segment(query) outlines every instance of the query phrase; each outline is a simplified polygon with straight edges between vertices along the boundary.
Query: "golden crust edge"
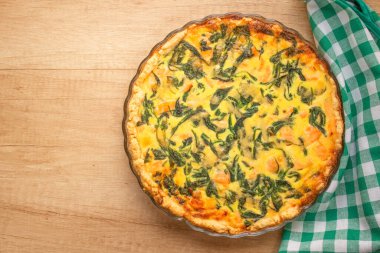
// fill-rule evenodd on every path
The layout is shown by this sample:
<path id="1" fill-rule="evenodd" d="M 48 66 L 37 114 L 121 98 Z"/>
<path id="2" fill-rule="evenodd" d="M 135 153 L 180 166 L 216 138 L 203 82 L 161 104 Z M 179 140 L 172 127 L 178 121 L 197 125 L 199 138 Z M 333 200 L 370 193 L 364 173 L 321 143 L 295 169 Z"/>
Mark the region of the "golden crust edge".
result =
<path id="1" fill-rule="evenodd" d="M 280 27 L 283 31 L 291 33 L 297 40 L 310 48 L 317 57 L 318 62 L 323 65 L 331 80 L 334 85 L 332 97 L 335 115 L 335 119 L 337 124 L 336 130 L 337 136 L 343 136 L 336 139 L 333 159 L 330 159 L 330 166 L 326 167 L 324 173 L 326 180 L 319 185 L 317 190 L 312 194 L 312 198 L 307 199 L 306 204 L 292 207 L 281 211 L 276 215 L 263 218 L 247 229 L 233 227 L 224 222 L 213 220 L 207 220 L 193 216 L 184 210 L 184 208 L 169 197 L 165 192 L 158 188 L 148 174 L 143 172 L 143 155 L 140 150 L 137 140 L 136 128 L 134 127 L 139 120 L 138 113 L 139 106 L 143 99 L 143 92 L 138 86 L 139 81 L 147 76 L 153 68 L 155 63 L 159 57 L 158 55 L 170 50 L 179 40 L 185 36 L 187 30 L 194 25 L 198 26 L 203 24 L 214 18 L 224 19 L 230 16 L 236 20 L 235 14 L 206 18 L 199 23 L 195 23 L 187 25 L 164 40 L 156 47 L 151 51 L 146 60 L 140 66 L 135 79 L 131 83 L 129 100 L 126 104 L 128 111 L 128 115 L 123 126 L 125 129 L 126 145 L 128 145 L 131 168 L 136 175 L 144 191 L 154 200 L 156 204 L 178 217 L 183 217 L 193 225 L 218 233 L 235 235 L 248 232 L 254 232 L 277 226 L 295 218 L 314 202 L 320 193 L 326 189 L 338 167 L 340 158 L 343 148 L 344 119 L 341 99 L 338 92 L 338 85 L 336 80 L 332 74 L 329 67 L 325 61 L 321 59 L 312 46 L 296 32 L 277 22 L 273 23 Z M 249 19 L 269 23 L 263 18 L 246 16 L 242 15 L 237 18 Z M 273 22 L 269 21 L 272 26 Z"/>

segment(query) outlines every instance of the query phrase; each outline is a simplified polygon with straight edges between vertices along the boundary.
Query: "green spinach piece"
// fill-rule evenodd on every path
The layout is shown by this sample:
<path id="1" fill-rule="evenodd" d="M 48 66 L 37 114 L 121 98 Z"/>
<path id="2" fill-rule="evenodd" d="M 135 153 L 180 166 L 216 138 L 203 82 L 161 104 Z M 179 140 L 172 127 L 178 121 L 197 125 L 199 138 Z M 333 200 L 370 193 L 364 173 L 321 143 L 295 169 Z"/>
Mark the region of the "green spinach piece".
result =
<path id="1" fill-rule="evenodd" d="M 210 106 L 211 110 L 215 110 L 219 105 L 226 97 L 232 88 L 232 85 L 231 87 L 219 89 L 216 90 L 212 97 L 210 101 Z"/>
<path id="2" fill-rule="evenodd" d="M 207 42 L 206 41 L 202 39 L 200 42 L 201 51 L 206 51 L 211 50 L 211 47 L 207 46 Z"/>
<path id="3" fill-rule="evenodd" d="M 169 147 L 168 148 L 168 156 L 171 163 L 175 164 L 180 167 L 185 165 L 185 160 L 183 156 L 177 151 Z"/>
<path id="4" fill-rule="evenodd" d="M 178 88 L 183 86 L 184 82 L 184 79 L 181 80 L 181 81 L 176 77 L 169 76 L 167 77 L 168 83 L 169 83 L 173 85 L 174 87 L 178 89 Z"/>
<path id="5" fill-rule="evenodd" d="M 180 104 L 179 97 L 176 101 L 174 110 L 172 111 L 172 115 L 175 117 L 182 117 L 188 113 L 190 109 L 190 108 L 185 105 L 181 103 Z"/>
<path id="6" fill-rule="evenodd" d="M 282 127 L 287 126 L 292 126 L 293 124 L 293 120 L 292 118 L 288 118 L 288 119 L 276 121 L 272 123 L 270 127 L 268 127 L 267 131 L 269 135 L 275 135 Z"/>
<path id="7" fill-rule="evenodd" d="M 195 188 L 200 187 L 206 186 L 209 183 L 210 179 L 207 169 L 203 167 L 202 167 L 192 175 L 193 179 L 195 179 L 192 183 L 192 184 Z"/>
<path id="8" fill-rule="evenodd" d="M 152 149 L 153 154 L 154 156 L 154 160 L 163 160 L 167 158 L 167 156 L 166 154 L 163 150 L 159 149 Z"/>
<path id="9" fill-rule="evenodd" d="M 227 205 L 232 205 L 237 199 L 237 193 L 231 190 L 228 190 L 225 195 L 225 198 Z"/>
<path id="10" fill-rule="evenodd" d="M 150 153 L 150 149 L 149 147 L 144 158 L 144 163 L 147 163 L 151 161 L 151 157 L 149 151 Z"/>
<path id="11" fill-rule="evenodd" d="M 173 179 L 174 175 L 175 174 L 171 175 L 173 174 L 169 175 L 166 175 L 163 180 L 163 184 L 164 186 L 168 191 L 170 195 L 175 195 L 178 188 L 178 187 L 175 183 Z"/>
<path id="12" fill-rule="evenodd" d="M 142 104 L 143 108 L 143 113 L 142 111 L 141 119 L 137 124 L 138 126 L 144 124 L 149 124 L 149 119 L 154 116 L 156 117 L 154 111 L 153 106 L 153 101 L 147 98 L 147 96 L 145 93 L 144 99 Z"/>
<path id="13" fill-rule="evenodd" d="M 182 144 L 181 148 L 184 148 L 188 146 L 192 143 L 192 137 L 189 137 L 185 139 L 182 141 Z"/>
<path id="14" fill-rule="evenodd" d="M 250 219 L 259 219 L 263 217 L 263 215 L 262 214 L 258 214 L 251 211 L 245 211 L 241 213 L 241 215 L 243 218 Z"/>
<path id="15" fill-rule="evenodd" d="M 205 76 L 205 74 L 202 69 L 194 66 L 192 62 L 187 62 L 181 66 L 181 70 L 183 71 L 187 78 L 191 79 L 189 80 L 195 79 L 199 79 Z"/>
<path id="16" fill-rule="evenodd" d="M 211 151 L 217 156 L 219 156 L 218 151 L 217 151 L 215 146 L 213 142 L 211 140 L 209 136 L 208 136 L 204 133 L 202 133 L 201 136 L 202 139 L 205 144 L 210 147 Z"/>
<path id="17" fill-rule="evenodd" d="M 200 106 L 196 108 L 196 110 L 191 109 L 187 111 L 186 115 L 185 115 L 171 131 L 172 135 L 176 132 L 179 127 L 180 126 L 189 119 L 194 116 L 205 110 Z"/>
<path id="18" fill-rule="evenodd" d="M 326 131 L 324 127 L 325 127 L 326 121 L 326 116 L 325 114 L 320 107 L 313 107 L 309 109 L 310 114 L 309 119 L 309 123 L 323 133 L 324 136 L 326 136 Z"/>
<path id="19" fill-rule="evenodd" d="M 238 162 L 238 156 L 235 156 L 232 165 L 228 168 L 230 175 L 230 181 L 233 182 L 237 181 L 241 181 L 245 179 L 245 175 L 243 171 L 242 171 Z"/>
<path id="20" fill-rule="evenodd" d="M 210 180 L 206 188 L 206 194 L 209 198 L 210 197 L 213 195 L 216 197 L 220 197 L 218 196 L 218 192 L 213 182 Z"/>

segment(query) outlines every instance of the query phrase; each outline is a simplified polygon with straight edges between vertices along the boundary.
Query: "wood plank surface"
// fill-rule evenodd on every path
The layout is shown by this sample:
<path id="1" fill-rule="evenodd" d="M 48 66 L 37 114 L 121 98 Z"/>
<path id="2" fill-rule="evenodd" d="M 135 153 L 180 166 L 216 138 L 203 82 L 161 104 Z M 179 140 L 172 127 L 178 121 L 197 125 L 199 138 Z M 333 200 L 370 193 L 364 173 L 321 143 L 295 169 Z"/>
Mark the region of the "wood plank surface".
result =
<path id="1" fill-rule="evenodd" d="M 60 1 L 16 1 L 0 1 L 0 252 L 166 252 L 277 252 L 281 238 L 281 231 L 271 232 L 262 236 L 237 239 L 211 237 L 192 230 L 183 223 L 175 221 L 156 208 L 142 191 L 130 169 L 123 147 L 123 138 L 121 127 L 124 100 L 128 91 L 128 84 L 132 78 L 140 61 L 145 57 L 153 45 L 164 38 L 167 33 L 193 19 L 198 19 L 210 14 L 232 12 L 254 13 L 278 20 L 302 33 L 306 39 L 312 40 L 304 3 L 298 0 L 236 1 L 176 1 L 172 0 L 150 1 L 135 0 L 117 1 L 64 0 Z M 369 4 L 379 11 L 380 5 L 376 0 L 370 0 Z"/>

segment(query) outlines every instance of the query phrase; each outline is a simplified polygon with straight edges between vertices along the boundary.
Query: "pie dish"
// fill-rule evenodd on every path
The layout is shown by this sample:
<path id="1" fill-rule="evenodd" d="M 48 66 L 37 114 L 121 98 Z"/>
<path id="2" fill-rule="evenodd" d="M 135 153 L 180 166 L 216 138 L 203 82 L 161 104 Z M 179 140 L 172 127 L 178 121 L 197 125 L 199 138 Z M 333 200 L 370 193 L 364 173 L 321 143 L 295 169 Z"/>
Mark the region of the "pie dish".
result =
<path id="1" fill-rule="evenodd" d="M 210 16 L 200 21 L 191 22 L 170 34 L 160 43 L 153 48 L 149 55 L 141 64 L 131 84 L 125 107 L 123 126 L 126 150 L 133 171 L 139 180 L 141 186 L 157 205 L 177 217 L 184 219 L 194 226 L 221 235 L 233 235 L 254 234 L 279 226 L 296 217 L 316 200 L 318 196 L 328 185 L 338 166 L 342 150 L 344 126 L 341 101 L 336 81 L 324 60 L 319 57 L 311 45 L 296 32 L 275 21 L 270 21 L 259 16 L 236 14 L 227 14 L 218 16 Z"/>

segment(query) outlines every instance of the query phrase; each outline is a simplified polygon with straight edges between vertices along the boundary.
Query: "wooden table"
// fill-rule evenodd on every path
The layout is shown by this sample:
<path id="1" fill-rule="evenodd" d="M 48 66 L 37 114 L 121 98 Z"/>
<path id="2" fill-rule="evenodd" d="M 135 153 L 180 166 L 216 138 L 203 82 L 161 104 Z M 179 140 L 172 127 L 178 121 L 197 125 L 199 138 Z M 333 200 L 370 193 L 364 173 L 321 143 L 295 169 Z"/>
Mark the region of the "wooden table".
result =
<path id="1" fill-rule="evenodd" d="M 123 137 L 121 129 L 124 99 L 127 95 L 128 85 L 139 63 L 154 45 L 172 30 L 193 19 L 198 19 L 210 14 L 232 12 L 255 13 L 278 20 L 302 33 L 307 39 L 312 40 L 304 3 L 298 0 L 207 1 L 203 0 L 179 1 L 170 0 L 144 1 L 140 0 L 124 1 L 63 0 L 59 1 L 12 1 L 0 1 L 0 252 L 185 252 L 275 252 L 280 245 L 281 231 L 274 232 L 258 237 L 237 239 L 215 238 L 191 230 L 184 224 L 173 220 L 154 207 L 148 198 L 141 190 L 129 167 L 123 147 Z M 380 3 L 372 0 L 368 3 L 380 11 Z"/>

